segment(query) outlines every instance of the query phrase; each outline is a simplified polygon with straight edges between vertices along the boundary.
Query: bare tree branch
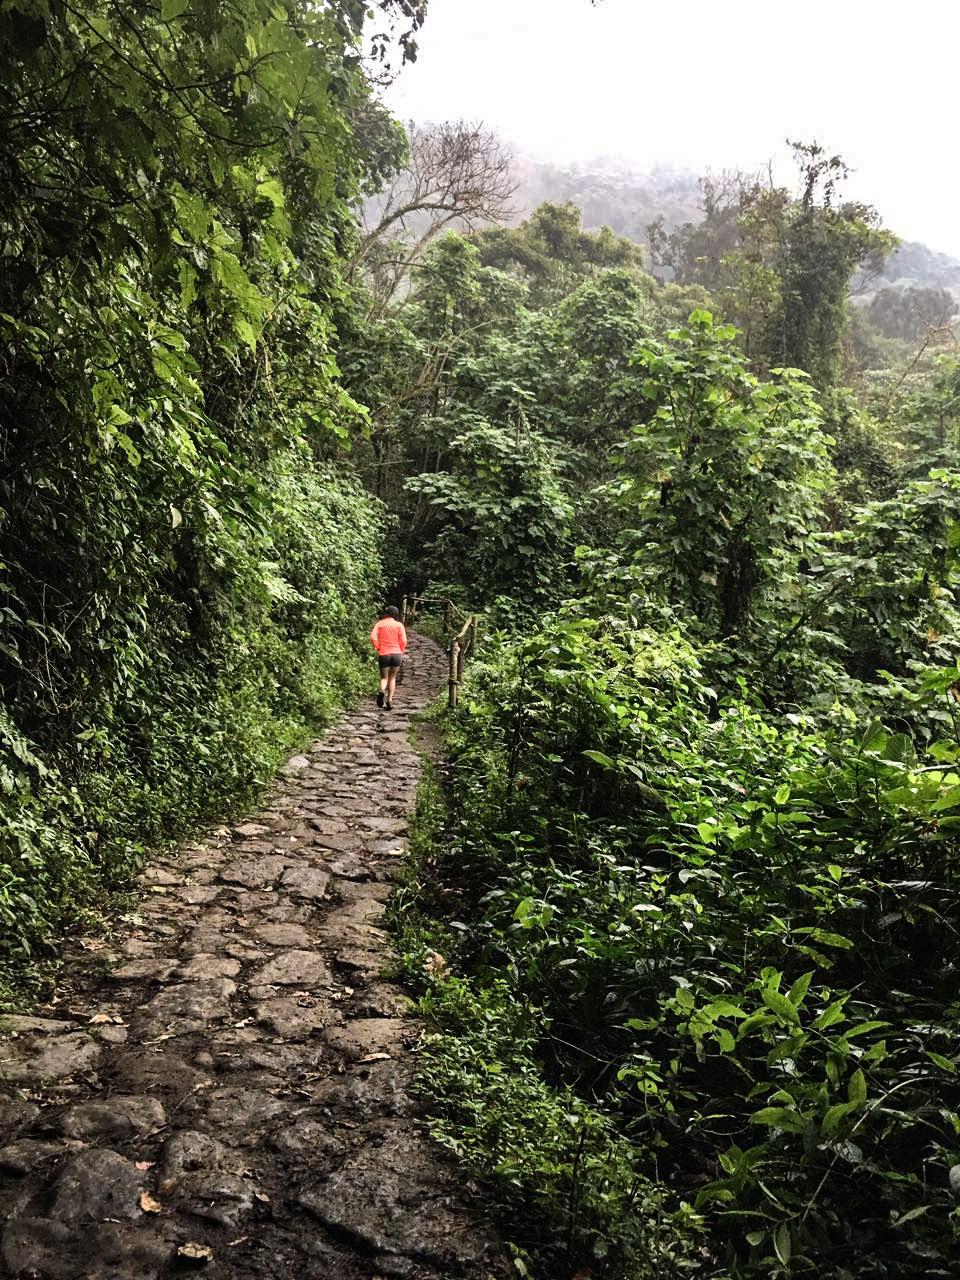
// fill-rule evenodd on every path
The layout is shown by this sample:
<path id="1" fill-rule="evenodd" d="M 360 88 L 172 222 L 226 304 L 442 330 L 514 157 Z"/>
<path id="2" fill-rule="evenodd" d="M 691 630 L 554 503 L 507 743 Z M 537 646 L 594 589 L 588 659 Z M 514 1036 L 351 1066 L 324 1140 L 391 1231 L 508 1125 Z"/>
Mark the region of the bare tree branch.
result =
<path id="1" fill-rule="evenodd" d="M 429 243 L 445 229 L 455 226 L 468 230 L 484 224 L 503 221 L 510 215 L 510 200 L 516 187 L 512 175 L 512 156 L 501 140 L 480 125 L 459 121 L 427 126 L 410 125 L 408 160 L 381 194 L 368 202 L 363 212 L 363 233 L 349 268 L 351 279 L 363 273 L 375 297 L 375 310 L 381 311 L 388 305 Z"/>

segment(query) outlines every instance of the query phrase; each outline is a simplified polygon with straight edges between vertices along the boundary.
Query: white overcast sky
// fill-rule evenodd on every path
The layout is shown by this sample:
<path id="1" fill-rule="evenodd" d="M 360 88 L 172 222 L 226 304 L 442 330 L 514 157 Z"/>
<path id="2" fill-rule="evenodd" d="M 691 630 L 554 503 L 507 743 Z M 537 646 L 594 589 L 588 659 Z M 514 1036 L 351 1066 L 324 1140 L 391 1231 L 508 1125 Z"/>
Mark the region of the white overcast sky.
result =
<path id="1" fill-rule="evenodd" d="M 464 118 L 483 121 L 532 157 L 564 163 L 614 155 L 642 171 L 662 163 L 688 169 L 761 168 L 774 159 L 778 177 L 787 182 L 793 172 L 782 158 L 784 138 L 816 139 L 843 156 L 856 171 L 848 193 L 873 203 L 898 234 L 960 257 L 960 0 L 622 0 L 489 0 L 430 0 L 417 63 L 405 68 L 386 96 L 397 115 L 419 121 Z"/>

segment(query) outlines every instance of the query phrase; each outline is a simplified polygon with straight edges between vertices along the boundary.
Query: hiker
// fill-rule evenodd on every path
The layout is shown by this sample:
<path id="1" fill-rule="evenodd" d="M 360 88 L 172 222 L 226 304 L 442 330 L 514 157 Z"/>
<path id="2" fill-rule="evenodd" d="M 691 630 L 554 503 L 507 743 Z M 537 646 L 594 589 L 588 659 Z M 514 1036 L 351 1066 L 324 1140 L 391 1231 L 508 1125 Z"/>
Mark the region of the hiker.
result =
<path id="1" fill-rule="evenodd" d="M 397 607 L 389 606 L 382 613 L 369 636 L 378 656 L 380 676 L 379 691 L 376 699 L 378 707 L 391 711 L 397 677 L 407 645 L 406 632 Z"/>

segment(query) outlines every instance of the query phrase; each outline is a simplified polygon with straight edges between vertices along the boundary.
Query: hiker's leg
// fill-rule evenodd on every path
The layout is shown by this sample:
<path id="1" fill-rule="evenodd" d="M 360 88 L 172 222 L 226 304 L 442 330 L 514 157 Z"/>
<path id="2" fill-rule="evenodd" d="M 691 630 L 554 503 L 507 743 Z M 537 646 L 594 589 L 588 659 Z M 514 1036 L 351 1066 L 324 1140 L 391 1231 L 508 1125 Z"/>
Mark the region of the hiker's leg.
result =
<path id="1" fill-rule="evenodd" d="M 396 683 L 397 673 L 399 669 L 397 666 L 392 666 L 388 669 L 387 676 L 388 681 L 387 694 L 387 700 L 392 703 L 394 699 Z"/>

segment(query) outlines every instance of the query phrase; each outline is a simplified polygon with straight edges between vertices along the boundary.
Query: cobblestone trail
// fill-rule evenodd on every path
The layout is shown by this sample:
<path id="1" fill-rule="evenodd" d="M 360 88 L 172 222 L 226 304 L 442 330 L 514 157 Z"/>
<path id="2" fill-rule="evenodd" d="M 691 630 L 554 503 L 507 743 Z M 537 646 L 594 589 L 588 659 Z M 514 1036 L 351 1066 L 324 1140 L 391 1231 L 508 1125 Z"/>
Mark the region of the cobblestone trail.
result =
<path id="1" fill-rule="evenodd" d="M 200 1272 L 220 1278 L 351 1280 L 361 1277 L 499 1279 L 509 1273 L 479 1201 L 429 1139 L 409 1090 L 420 1030 L 400 989 L 380 976 L 390 952 L 381 917 L 405 838 L 420 762 L 409 740 L 410 716 L 430 702 L 443 676 L 444 654 L 431 641 L 415 636 L 394 712 L 377 712 L 371 700 L 342 718 L 308 754 L 288 760 L 272 808 L 152 864 L 140 878 L 141 900 L 126 935 L 99 946 L 94 939 L 72 960 L 49 1017 L 0 1018 L 0 1275 L 57 1280 L 150 1280 Z"/>

